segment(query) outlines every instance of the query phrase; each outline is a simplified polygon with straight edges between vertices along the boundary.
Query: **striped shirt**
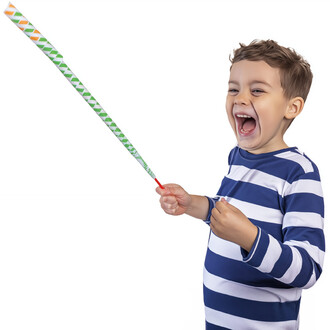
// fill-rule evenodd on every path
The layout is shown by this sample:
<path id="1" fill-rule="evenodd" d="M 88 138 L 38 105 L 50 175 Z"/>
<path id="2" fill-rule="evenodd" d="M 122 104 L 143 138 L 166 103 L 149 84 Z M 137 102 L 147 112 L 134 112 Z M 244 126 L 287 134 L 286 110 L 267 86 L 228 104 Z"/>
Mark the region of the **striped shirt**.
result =
<path id="1" fill-rule="evenodd" d="M 210 223 L 211 211 L 217 201 L 222 197 L 246 215 L 252 223 L 258 227 L 258 235 L 249 254 L 236 244 L 219 238 L 211 230 L 205 259 L 204 276 L 204 299 L 207 330 L 232 329 L 242 330 L 247 329 L 259 330 L 278 329 L 299 329 L 299 308 L 302 289 L 311 287 L 318 279 L 322 271 L 325 249 L 325 243 L 323 230 L 324 218 L 324 205 L 319 173 L 316 165 L 296 148 L 289 148 L 269 153 L 255 155 L 237 147 L 229 153 L 229 171 L 222 182 L 216 198 L 208 198 L 210 206 L 206 223 Z"/>

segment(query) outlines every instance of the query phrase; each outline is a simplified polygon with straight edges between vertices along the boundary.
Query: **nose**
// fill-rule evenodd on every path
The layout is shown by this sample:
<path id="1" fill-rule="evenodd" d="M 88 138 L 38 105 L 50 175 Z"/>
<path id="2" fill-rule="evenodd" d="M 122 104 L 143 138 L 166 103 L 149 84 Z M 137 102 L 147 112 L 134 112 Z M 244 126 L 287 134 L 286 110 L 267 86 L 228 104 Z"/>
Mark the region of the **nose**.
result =
<path id="1" fill-rule="evenodd" d="M 234 102 L 234 104 L 239 105 L 248 105 L 250 102 L 249 96 L 248 92 L 244 91 L 240 91 L 235 97 Z"/>

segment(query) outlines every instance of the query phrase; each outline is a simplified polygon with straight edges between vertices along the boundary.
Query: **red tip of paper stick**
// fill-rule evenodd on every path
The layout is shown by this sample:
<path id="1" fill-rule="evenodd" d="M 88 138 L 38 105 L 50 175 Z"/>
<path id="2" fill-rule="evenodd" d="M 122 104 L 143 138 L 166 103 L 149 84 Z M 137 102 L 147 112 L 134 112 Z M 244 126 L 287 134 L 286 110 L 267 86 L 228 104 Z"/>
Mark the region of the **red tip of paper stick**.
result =
<path id="1" fill-rule="evenodd" d="M 165 189 L 157 179 L 156 177 L 155 180 L 161 189 Z"/>

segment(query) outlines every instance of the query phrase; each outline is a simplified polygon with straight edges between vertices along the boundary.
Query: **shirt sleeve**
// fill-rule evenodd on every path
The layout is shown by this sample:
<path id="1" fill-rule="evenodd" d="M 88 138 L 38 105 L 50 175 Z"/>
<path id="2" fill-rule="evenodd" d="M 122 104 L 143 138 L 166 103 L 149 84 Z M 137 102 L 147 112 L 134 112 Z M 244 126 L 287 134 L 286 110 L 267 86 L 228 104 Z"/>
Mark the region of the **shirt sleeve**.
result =
<path id="1" fill-rule="evenodd" d="M 293 287 L 308 288 L 315 284 L 322 271 L 325 251 L 324 224 L 324 202 L 320 179 L 317 169 L 312 173 L 303 174 L 286 189 L 283 197 L 284 213 L 282 229 L 283 240 L 279 241 L 262 229 L 258 227 L 258 235 L 250 252 L 242 251 L 243 257 L 243 261 L 262 272 L 267 274 L 279 281 Z"/>
<path id="2" fill-rule="evenodd" d="M 210 222 L 211 212 L 213 208 L 214 208 L 216 203 L 220 198 L 221 197 L 217 197 L 211 198 L 207 196 L 204 196 L 208 199 L 209 203 L 209 208 L 207 218 L 203 221 L 207 224 L 210 225 L 211 220 Z"/>

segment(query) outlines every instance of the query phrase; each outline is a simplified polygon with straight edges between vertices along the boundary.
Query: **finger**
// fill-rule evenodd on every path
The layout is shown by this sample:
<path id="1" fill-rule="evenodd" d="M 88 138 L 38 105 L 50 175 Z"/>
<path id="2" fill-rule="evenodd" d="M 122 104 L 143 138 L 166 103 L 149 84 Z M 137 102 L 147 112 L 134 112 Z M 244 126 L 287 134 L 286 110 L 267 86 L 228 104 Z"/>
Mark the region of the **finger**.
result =
<path id="1" fill-rule="evenodd" d="M 212 220 L 210 217 L 211 222 L 210 223 L 210 227 L 213 232 L 214 225 L 213 227 Z"/>
<path id="2" fill-rule="evenodd" d="M 171 203 L 164 203 L 163 201 L 162 205 L 167 209 L 173 209 L 177 208 L 178 204 L 177 202 Z"/>
<path id="3" fill-rule="evenodd" d="M 177 212 L 177 208 L 173 209 L 170 209 L 165 211 L 165 213 L 169 214 L 170 215 L 175 215 Z"/>
<path id="4" fill-rule="evenodd" d="M 165 212 L 165 213 L 170 214 L 175 214 L 177 212 L 178 206 L 179 205 L 167 204 L 163 204 L 162 207 Z"/>
<path id="5" fill-rule="evenodd" d="M 162 196 L 161 199 L 164 203 L 168 203 L 170 204 L 177 203 L 177 200 L 175 196 L 171 195 L 167 196 Z"/>
<path id="6" fill-rule="evenodd" d="M 215 227 L 213 223 L 212 222 L 212 218 L 211 220 L 210 227 L 213 233 L 215 232 Z"/>
<path id="7" fill-rule="evenodd" d="M 221 214 L 224 210 L 225 210 L 226 206 L 222 201 L 223 200 L 216 202 L 215 207 Z"/>
<path id="8" fill-rule="evenodd" d="M 174 184 L 167 184 L 163 186 L 172 194 L 175 195 L 181 195 L 186 192 L 184 190 L 180 185 Z"/>
<path id="9" fill-rule="evenodd" d="M 178 203 L 175 197 L 176 196 L 171 195 L 169 196 L 163 196 L 160 198 L 160 202 L 163 209 L 173 209 L 177 207 L 178 205 Z"/>
<path id="10" fill-rule="evenodd" d="M 239 211 L 236 207 L 230 204 L 225 198 L 221 198 L 221 201 L 222 205 L 223 205 L 233 211 Z"/>
<path id="11" fill-rule="evenodd" d="M 164 189 L 162 189 L 158 186 L 156 189 L 156 191 L 159 195 L 163 196 L 170 195 L 171 193 L 171 192 L 168 187 L 165 186 L 167 185 L 163 185 L 164 187 Z"/>
<path id="12" fill-rule="evenodd" d="M 221 214 L 217 208 L 213 208 L 211 212 L 211 222 L 213 217 L 213 221 L 216 222 L 217 222 L 217 220 L 221 215 Z"/>
<path id="13" fill-rule="evenodd" d="M 164 209 L 172 209 L 178 206 L 178 203 L 175 198 L 170 198 L 168 201 L 168 197 L 161 197 L 160 200 L 161 207 Z"/>

